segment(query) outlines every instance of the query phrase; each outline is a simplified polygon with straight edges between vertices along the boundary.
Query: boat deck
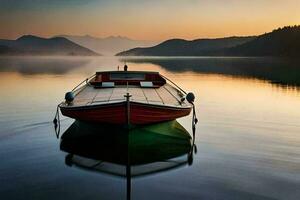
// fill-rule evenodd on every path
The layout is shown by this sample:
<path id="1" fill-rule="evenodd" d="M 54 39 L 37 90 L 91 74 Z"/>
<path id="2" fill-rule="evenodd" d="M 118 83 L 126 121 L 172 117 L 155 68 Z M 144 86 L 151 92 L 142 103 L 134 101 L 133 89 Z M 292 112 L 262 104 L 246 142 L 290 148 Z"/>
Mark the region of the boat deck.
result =
<path id="1" fill-rule="evenodd" d="M 94 76 L 87 79 L 74 88 L 72 92 L 65 95 L 67 100 L 60 104 L 60 108 L 63 115 L 79 120 L 101 123 L 120 124 L 131 124 L 138 125 L 149 124 L 173 120 L 187 115 L 191 112 L 192 104 L 188 103 L 182 90 L 171 81 L 174 86 L 166 82 L 166 79 L 157 72 L 131 71 L 110 71 L 106 72 L 97 72 Z M 79 89 L 78 87 L 83 83 L 87 83 Z M 129 104 L 127 104 L 128 98 L 127 94 L 130 95 Z M 70 93 L 70 98 L 67 97 Z M 73 99 L 73 93 L 75 96 Z"/>
<path id="2" fill-rule="evenodd" d="M 128 87 L 125 85 L 118 85 L 114 87 L 108 88 L 96 88 L 91 85 L 87 85 L 80 89 L 75 98 L 72 105 L 68 105 L 74 107 L 79 106 L 98 105 L 112 103 L 123 102 L 126 100 L 124 96 L 127 92 L 131 95 L 130 100 L 132 102 L 136 102 L 148 104 L 161 105 L 177 107 L 191 107 L 186 101 L 182 101 L 183 94 L 178 90 L 172 86 L 167 83 L 159 87 L 146 88 L 139 86 L 129 85 Z"/>

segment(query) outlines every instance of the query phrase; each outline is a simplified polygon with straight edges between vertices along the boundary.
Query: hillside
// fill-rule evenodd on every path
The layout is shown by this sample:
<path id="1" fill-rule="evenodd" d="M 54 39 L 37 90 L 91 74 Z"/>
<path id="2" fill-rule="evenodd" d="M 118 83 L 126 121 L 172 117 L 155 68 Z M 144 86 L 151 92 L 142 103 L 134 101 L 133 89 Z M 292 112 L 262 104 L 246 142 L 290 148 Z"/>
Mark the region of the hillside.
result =
<path id="1" fill-rule="evenodd" d="M 49 38 L 51 39 L 42 38 L 30 35 L 26 35 L 21 37 L 16 40 L 0 40 L 0 55 L 64 55 L 62 56 L 70 55 L 91 56 L 100 55 L 86 48 L 72 42 L 65 38 L 59 37 Z"/>
<path id="2" fill-rule="evenodd" d="M 136 48 L 116 54 L 119 56 L 275 56 L 296 57 L 300 55 L 300 26 L 287 26 L 289 27 L 280 28 L 268 33 L 266 33 L 256 37 L 234 37 L 215 39 L 202 39 L 190 41 L 179 39 L 168 40 L 156 46 L 148 48 Z"/>
<path id="3" fill-rule="evenodd" d="M 287 27 L 280 28 L 273 31 L 259 36 L 255 39 L 244 44 L 231 48 L 225 50 L 224 53 L 225 55 L 246 56 L 290 56 L 294 57 L 300 55 L 300 26 Z"/>
<path id="4" fill-rule="evenodd" d="M 64 37 L 80 45 L 90 49 L 98 53 L 105 55 L 114 55 L 119 52 L 122 51 L 133 48 L 138 47 L 148 47 L 157 44 L 157 42 L 153 41 L 132 40 L 126 37 L 116 36 L 112 36 L 104 38 L 98 38 L 87 35 L 83 36 L 61 35 L 61 37 Z"/>
<path id="5" fill-rule="evenodd" d="M 189 41 L 181 39 L 173 39 L 165 41 L 160 44 L 153 47 L 145 48 L 136 48 L 126 51 L 118 53 L 117 56 L 203 56 L 210 55 L 217 51 L 239 45 L 245 43 L 254 39 L 256 37 L 227 37 L 229 38 L 207 39 L 200 39 Z"/>

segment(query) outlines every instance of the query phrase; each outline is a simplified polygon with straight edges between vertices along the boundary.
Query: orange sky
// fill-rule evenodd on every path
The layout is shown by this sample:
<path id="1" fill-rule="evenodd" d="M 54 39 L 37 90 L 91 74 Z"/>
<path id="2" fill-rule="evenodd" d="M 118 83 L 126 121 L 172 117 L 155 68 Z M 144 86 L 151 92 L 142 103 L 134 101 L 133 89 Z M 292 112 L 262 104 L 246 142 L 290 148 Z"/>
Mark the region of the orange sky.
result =
<path id="1" fill-rule="evenodd" d="M 98 37 L 104 37 L 112 35 L 120 35 L 129 37 L 134 39 L 153 40 L 163 40 L 171 38 L 181 38 L 190 39 L 210 37 L 209 38 L 237 35 L 255 35 L 270 31 L 276 28 L 288 25 L 300 24 L 300 0 L 219 0 L 163 0 L 165 1 L 153 0 L 149 1 L 143 0 L 129 0 L 125 1 L 119 0 L 112 1 L 94 0 L 88 0 L 84 1 L 76 0 L 24 0 L 20 1 L 12 0 L 0 0 L 0 38 L 7 38 L 14 39 L 25 34 L 32 34 L 44 37 L 49 37 L 62 34 L 83 35 L 87 34 Z"/>

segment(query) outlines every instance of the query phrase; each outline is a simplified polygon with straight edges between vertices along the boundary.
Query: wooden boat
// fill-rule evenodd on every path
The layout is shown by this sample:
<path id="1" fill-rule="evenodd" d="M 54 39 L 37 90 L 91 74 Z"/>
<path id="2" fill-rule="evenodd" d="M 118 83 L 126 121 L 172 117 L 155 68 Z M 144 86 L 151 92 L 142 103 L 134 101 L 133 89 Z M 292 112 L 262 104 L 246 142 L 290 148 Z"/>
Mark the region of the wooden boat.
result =
<path id="1" fill-rule="evenodd" d="M 106 123 L 119 124 L 128 124 L 135 125 L 148 124 L 172 120 L 188 115 L 191 111 L 194 98 L 192 93 L 187 94 L 174 83 L 167 83 L 167 79 L 157 72 L 133 71 L 107 71 L 105 72 L 98 72 L 92 77 L 85 80 L 83 86 L 74 88 L 72 92 L 66 93 L 65 100 L 59 106 L 63 115 L 79 120 L 85 121 Z"/>

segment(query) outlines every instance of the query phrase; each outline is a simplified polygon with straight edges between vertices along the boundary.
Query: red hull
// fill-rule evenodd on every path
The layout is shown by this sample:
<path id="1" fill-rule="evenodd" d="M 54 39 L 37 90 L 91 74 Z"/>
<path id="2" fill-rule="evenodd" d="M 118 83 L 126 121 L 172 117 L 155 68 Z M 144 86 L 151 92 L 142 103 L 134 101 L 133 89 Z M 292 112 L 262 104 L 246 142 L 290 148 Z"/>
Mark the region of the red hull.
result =
<path id="1" fill-rule="evenodd" d="M 72 108 L 68 107 L 61 107 L 61 111 L 63 115 L 79 120 L 85 121 L 105 123 L 120 124 L 127 124 L 127 119 L 126 102 L 123 103 L 104 105 L 95 106 L 75 107 Z M 185 116 L 189 115 L 191 111 L 190 107 L 185 108 L 181 108 L 162 106 L 150 105 L 130 102 L 130 124 L 140 125 L 144 124 L 148 124 L 166 121 L 173 120 Z"/>

